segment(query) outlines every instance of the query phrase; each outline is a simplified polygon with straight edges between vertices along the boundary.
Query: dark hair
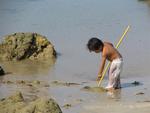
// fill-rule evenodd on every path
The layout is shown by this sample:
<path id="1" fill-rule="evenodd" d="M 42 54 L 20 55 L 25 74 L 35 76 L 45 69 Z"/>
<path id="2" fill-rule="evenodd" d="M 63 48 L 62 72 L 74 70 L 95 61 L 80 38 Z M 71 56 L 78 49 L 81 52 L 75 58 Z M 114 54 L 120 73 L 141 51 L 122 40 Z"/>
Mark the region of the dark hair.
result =
<path id="1" fill-rule="evenodd" d="M 100 49 L 99 48 L 104 46 L 103 42 L 99 39 L 95 37 L 94 37 L 90 39 L 89 40 L 87 44 L 87 48 L 88 48 L 90 52 L 93 51 Z"/>

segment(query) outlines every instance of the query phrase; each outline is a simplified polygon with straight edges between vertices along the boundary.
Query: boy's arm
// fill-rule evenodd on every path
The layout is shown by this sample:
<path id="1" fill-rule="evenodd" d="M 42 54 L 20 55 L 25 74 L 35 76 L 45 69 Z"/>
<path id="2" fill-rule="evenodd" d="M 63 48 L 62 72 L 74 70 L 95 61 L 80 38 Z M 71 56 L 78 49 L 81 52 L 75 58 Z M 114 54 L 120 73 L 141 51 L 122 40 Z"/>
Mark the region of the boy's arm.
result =
<path id="1" fill-rule="evenodd" d="M 103 54 L 100 66 L 100 70 L 99 71 L 97 80 L 99 80 L 101 78 L 104 68 L 106 60 L 106 56 L 104 55 Z"/>

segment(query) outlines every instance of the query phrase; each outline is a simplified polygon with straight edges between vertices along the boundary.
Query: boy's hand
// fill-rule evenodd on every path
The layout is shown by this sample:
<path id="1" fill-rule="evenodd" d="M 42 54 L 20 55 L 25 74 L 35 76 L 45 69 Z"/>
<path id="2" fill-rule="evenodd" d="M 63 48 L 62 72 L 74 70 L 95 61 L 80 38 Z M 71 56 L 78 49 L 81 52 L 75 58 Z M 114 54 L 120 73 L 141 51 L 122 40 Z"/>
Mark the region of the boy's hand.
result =
<path id="1" fill-rule="evenodd" d="M 97 79 L 95 80 L 99 81 L 101 79 L 102 75 L 98 75 Z"/>

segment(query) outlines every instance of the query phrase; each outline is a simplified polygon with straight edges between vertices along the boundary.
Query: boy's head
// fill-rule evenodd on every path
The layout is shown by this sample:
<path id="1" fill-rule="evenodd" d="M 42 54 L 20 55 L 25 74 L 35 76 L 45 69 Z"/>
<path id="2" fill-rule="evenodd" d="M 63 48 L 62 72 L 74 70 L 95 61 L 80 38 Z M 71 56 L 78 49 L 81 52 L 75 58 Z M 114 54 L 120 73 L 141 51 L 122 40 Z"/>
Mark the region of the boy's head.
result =
<path id="1" fill-rule="evenodd" d="M 89 40 L 87 44 L 87 47 L 91 53 L 93 51 L 97 53 L 98 53 L 102 51 L 104 45 L 102 41 L 99 39 L 95 37 L 94 37 L 90 39 Z"/>

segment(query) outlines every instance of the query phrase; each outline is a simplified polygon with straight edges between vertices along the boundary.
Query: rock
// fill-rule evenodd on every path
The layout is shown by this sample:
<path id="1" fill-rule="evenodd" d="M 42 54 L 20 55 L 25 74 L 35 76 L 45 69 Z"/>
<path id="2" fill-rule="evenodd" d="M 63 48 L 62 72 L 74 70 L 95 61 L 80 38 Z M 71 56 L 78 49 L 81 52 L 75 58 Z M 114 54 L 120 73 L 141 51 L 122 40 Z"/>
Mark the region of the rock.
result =
<path id="1" fill-rule="evenodd" d="M 4 37 L 4 41 L 0 44 L 0 60 L 5 61 L 10 61 L 15 60 L 17 61 L 25 59 L 37 60 L 54 59 L 56 58 L 56 52 L 53 45 L 46 39 L 46 37 L 36 33 L 15 33 Z"/>
<path id="2" fill-rule="evenodd" d="M 5 73 L 2 67 L 0 65 L 0 76 L 5 74 Z"/>
<path id="3" fill-rule="evenodd" d="M 19 92 L 14 95 L 9 97 L 10 98 L 5 98 L 0 100 L 0 113 L 62 113 L 62 112 L 59 106 L 54 100 L 50 98 L 51 99 L 43 98 L 37 98 L 36 100 L 29 102 L 25 101 L 25 100 L 22 95 L 21 92 Z"/>
<path id="4" fill-rule="evenodd" d="M 42 83 L 38 80 L 35 80 L 34 79 L 33 84 L 39 84 Z"/>
<path id="5" fill-rule="evenodd" d="M 63 108 L 69 109 L 69 108 L 73 106 L 70 104 L 66 104 L 62 106 L 64 107 Z"/>
<path id="6" fill-rule="evenodd" d="M 16 82 L 18 84 L 26 84 L 26 81 L 25 80 L 21 80 Z"/>
<path id="7" fill-rule="evenodd" d="M 37 88 L 42 87 L 50 87 L 50 85 L 44 81 L 43 82 L 38 80 L 31 81 L 25 80 L 19 80 L 15 81 L 7 80 L 2 80 L 1 83 L 9 85 L 13 85 L 11 84 L 15 85 L 19 85 L 33 87 L 39 87 Z"/>
<path id="8" fill-rule="evenodd" d="M 54 81 L 53 80 L 52 85 L 59 86 L 69 86 L 67 87 L 71 86 L 82 85 L 77 83 L 64 82 L 58 81 Z"/>
<path id="9" fill-rule="evenodd" d="M 0 113 L 16 113 L 16 110 L 18 110 L 25 106 L 25 103 L 23 102 L 24 100 L 22 94 L 19 92 L 15 93 L 17 94 L 11 96 L 8 98 L 2 99 L 4 100 L 0 101 Z"/>
<path id="10" fill-rule="evenodd" d="M 142 101 L 145 102 L 150 102 L 150 100 L 144 100 L 146 101 Z"/>
<path id="11" fill-rule="evenodd" d="M 17 103 L 15 102 L 20 102 L 24 101 L 24 99 L 21 93 L 22 92 L 17 92 L 17 93 L 9 97 L 8 100 L 10 100 L 12 102 Z"/>
<path id="12" fill-rule="evenodd" d="M 143 95 L 145 93 L 141 92 L 137 92 L 139 93 L 136 93 L 136 95 Z"/>
<path id="13" fill-rule="evenodd" d="M 136 85 L 140 85 L 140 82 L 136 81 L 135 81 L 130 84 Z"/>
<path id="14" fill-rule="evenodd" d="M 40 98 L 34 101 L 35 102 L 29 103 L 31 104 L 27 106 L 20 110 L 21 111 L 15 112 L 18 113 L 62 113 L 62 112 L 59 107 L 58 104 L 55 103 L 53 99 L 48 99 L 48 100 L 44 98 Z"/>

